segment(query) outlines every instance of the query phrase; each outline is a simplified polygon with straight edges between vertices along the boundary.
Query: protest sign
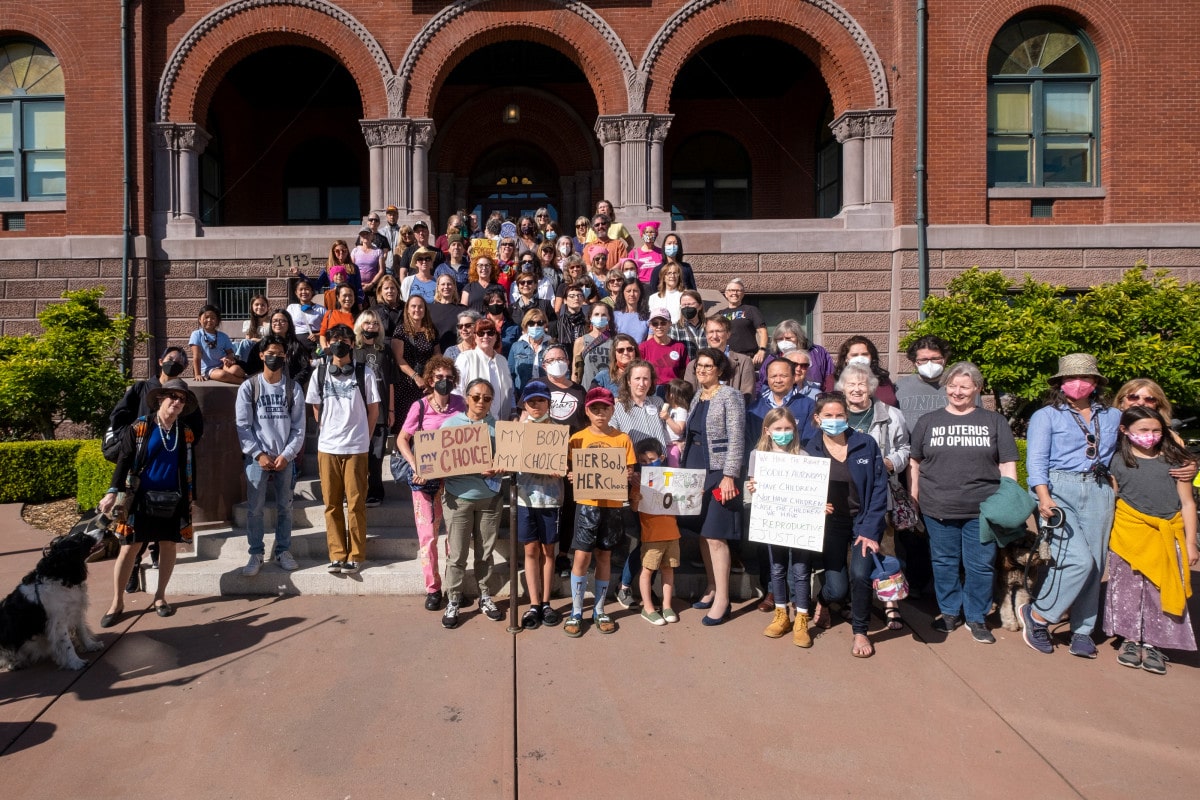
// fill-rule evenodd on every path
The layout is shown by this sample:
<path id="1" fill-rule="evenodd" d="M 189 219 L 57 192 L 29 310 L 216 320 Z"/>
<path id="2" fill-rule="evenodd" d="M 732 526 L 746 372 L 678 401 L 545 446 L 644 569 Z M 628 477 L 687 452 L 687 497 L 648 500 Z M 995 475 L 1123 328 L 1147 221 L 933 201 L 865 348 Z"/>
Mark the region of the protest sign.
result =
<path id="1" fill-rule="evenodd" d="M 823 458 L 756 451 L 753 471 L 757 489 L 752 496 L 749 540 L 821 552 L 824 538 L 830 460 Z"/>
<path id="2" fill-rule="evenodd" d="M 661 515 L 684 516 L 700 514 L 705 475 L 705 470 L 642 466 L 641 471 L 641 498 L 637 510 L 643 513 Z"/>
<path id="3" fill-rule="evenodd" d="M 424 478 L 438 478 L 463 474 L 478 474 L 492 469 L 492 445 L 489 428 L 485 423 L 453 426 L 430 431 L 416 431 L 413 440 L 413 448 L 417 463 L 417 476 Z"/>
<path id="4" fill-rule="evenodd" d="M 565 476 L 568 471 L 568 449 L 570 430 L 567 425 L 534 423 L 498 422 L 496 424 L 496 451 L 493 468 L 504 471 Z"/>
<path id="5" fill-rule="evenodd" d="M 627 452 L 625 448 L 596 447 L 598 448 L 580 448 L 573 451 L 571 469 L 574 497 L 578 500 L 625 500 L 628 496 L 627 467 Z"/>

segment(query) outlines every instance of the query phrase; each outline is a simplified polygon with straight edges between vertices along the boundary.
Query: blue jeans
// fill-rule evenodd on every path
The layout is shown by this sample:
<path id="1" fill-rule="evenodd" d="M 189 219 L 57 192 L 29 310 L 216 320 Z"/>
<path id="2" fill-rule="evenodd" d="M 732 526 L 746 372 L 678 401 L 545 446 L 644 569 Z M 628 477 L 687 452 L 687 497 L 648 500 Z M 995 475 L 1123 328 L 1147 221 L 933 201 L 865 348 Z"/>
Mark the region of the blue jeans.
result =
<path id="1" fill-rule="evenodd" d="M 981 543 L 979 535 L 979 519 L 937 519 L 924 514 L 924 520 L 929 536 L 935 593 L 941 613 L 945 616 L 962 616 L 968 622 L 982 623 L 992 604 L 995 559 L 997 550 L 995 542 Z M 960 575 L 965 573 L 965 581 Z"/>
<path id="2" fill-rule="evenodd" d="M 842 602 L 849 594 L 852 617 L 852 629 L 855 634 L 866 635 L 868 631 L 872 592 L 871 575 L 874 566 L 871 557 L 862 555 L 862 546 L 850 547 L 854 537 L 852 520 L 830 515 L 826 517 L 825 535 L 822 556 L 824 570 L 821 597 L 823 603 Z"/>
<path id="3" fill-rule="evenodd" d="M 792 601 L 798 612 L 809 613 L 810 589 L 810 561 L 814 554 L 810 551 L 774 545 L 766 545 L 770 563 L 770 589 L 774 596 L 776 606 L 787 603 L 790 588 Z"/>
<path id="4" fill-rule="evenodd" d="M 274 550 L 276 556 L 290 548 L 292 521 L 293 490 L 295 482 L 295 472 L 291 464 L 281 471 L 264 471 L 255 459 L 247 459 L 245 470 L 247 482 L 247 535 L 250 555 L 265 555 L 263 512 L 265 506 L 268 482 L 274 479 L 277 516 Z"/>

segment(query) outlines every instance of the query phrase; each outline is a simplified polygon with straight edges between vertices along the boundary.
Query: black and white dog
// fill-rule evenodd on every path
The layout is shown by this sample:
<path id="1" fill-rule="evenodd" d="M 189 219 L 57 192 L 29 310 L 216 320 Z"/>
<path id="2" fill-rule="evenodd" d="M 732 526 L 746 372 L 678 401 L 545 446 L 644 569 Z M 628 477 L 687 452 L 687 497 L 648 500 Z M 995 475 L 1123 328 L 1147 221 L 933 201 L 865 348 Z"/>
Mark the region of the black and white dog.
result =
<path id="1" fill-rule="evenodd" d="M 85 652 L 99 651 L 103 646 L 86 623 L 88 600 L 86 583 L 88 571 L 86 561 L 90 552 L 103 535 L 104 529 L 94 520 L 81 523 L 67 535 L 57 537 L 48 544 L 34 570 L 27 574 L 14 591 L 0 603 L 0 669 L 10 670 L 24 667 L 49 656 L 62 668 L 79 670 L 89 663 L 78 656 L 77 648 Z"/>

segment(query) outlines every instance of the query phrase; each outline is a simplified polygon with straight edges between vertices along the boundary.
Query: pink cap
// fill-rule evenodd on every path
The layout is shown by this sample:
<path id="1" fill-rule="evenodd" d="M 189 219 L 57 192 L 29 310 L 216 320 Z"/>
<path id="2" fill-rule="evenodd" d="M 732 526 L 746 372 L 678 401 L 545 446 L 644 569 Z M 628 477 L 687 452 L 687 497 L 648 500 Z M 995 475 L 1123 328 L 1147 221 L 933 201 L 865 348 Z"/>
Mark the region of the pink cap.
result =
<path id="1" fill-rule="evenodd" d="M 656 221 L 644 221 L 637 224 L 638 233 L 644 233 L 646 229 L 653 229 L 656 233 L 659 229 L 660 223 Z"/>

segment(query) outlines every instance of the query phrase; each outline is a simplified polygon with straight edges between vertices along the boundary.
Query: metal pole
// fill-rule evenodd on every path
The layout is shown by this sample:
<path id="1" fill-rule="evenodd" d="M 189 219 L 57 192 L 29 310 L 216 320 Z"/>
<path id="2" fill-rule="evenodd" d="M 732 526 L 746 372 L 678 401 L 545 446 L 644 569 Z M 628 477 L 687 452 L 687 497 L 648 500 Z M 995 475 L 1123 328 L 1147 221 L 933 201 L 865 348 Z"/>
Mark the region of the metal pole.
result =
<path id="1" fill-rule="evenodd" d="M 510 590 L 509 619 L 508 632 L 515 634 L 521 632 L 522 628 L 518 621 L 518 606 L 519 594 L 518 577 L 519 569 L 518 560 L 517 509 L 517 496 L 516 473 L 510 477 L 510 485 L 509 500 L 510 504 L 509 527 L 509 566 L 510 578 L 509 582 Z"/>
<path id="2" fill-rule="evenodd" d="M 920 319 L 925 319 L 924 304 L 929 292 L 929 264 L 928 257 L 926 200 L 926 123 L 927 107 L 926 88 L 927 80 L 926 57 L 926 37 L 927 17 L 926 0 L 917 0 L 917 77 L 916 100 L 916 164 L 915 168 L 916 188 L 916 225 L 918 257 Z"/>
<path id="3" fill-rule="evenodd" d="M 132 235 L 131 171 L 132 167 L 130 125 L 130 112 L 128 51 L 129 47 L 128 0 L 120 0 L 120 20 L 121 72 L 123 168 L 123 229 L 121 295 L 121 315 L 128 315 L 128 278 L 130 266 Z M 122 375 L 126 374 L 129 364 L 129 338 L 127 337 L 122 343 L 121 363 L 120 367 Z"/>

